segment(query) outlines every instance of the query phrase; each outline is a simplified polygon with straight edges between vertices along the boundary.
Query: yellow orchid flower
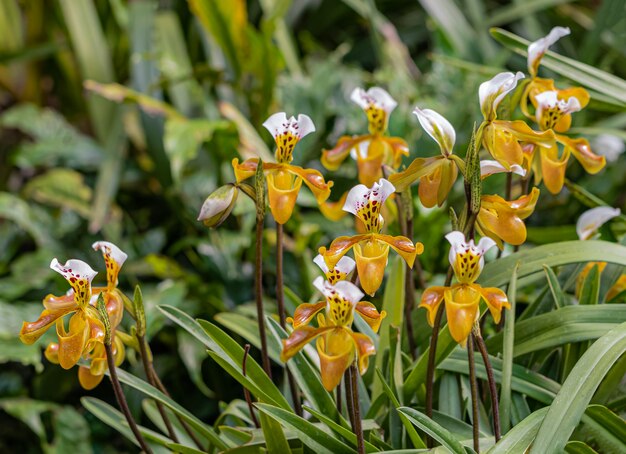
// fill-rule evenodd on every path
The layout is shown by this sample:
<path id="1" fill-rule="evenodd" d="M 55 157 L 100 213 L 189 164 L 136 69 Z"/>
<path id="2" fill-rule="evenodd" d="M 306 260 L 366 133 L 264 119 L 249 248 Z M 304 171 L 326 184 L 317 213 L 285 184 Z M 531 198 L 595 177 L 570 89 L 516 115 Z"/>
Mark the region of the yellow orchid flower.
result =
<path id="1" fill-rule="evenodd" d="M 489 237 L 497 243 L 499 248 L 503 249 L 503 241 L 513 245 L 520 245 L 525 242 L 527 234 L 526 228 L 523 220 L 530 216 L 534 210 L 540 193 L 539 189 L 534 187 L 529 194 L 522 196 L 515 200 L 507 201 L 499 195 L 485 195 L 481 197 L 481 207 L 476 222 L 476 228 L 481 235 Z"/>
<path id="2" fill-rule="evenodd" d="M 447 119 L 431 109 L 421 109 L 416 107 L 413 112 L 417 117 L 422 127 L 439 145 L 441 152 L 441 156 L 426 158 L 417 158 L 403 171 L 392 175 L 388 178 L 398 192 L 402 192 L 406 187 L 419 180 L 418 194 L 423 205 L 429 209 L 436 205 L 441 206 L 446 199 L 458 175 L 458 170 L 457 166 L 451 157 L 456 138 L 456 134 L 454 129 Z"/>
<path id="3" fill-rule="evenodd" d="M 522 145 L 528 143 L 541 146 L 550 149 L 556 146 L 554 134 L 551 130 L 540 132 L 533 131 L 525 122 L 520 120 L 508 121 L 497 119 L 497 108 L 506 95 L 516 88 L 518 81 L 525 76 L 520 72 L 514 74 L 510 72 L 503 72 L 495 76 L 490 80 L 481 84 L 479 88 L 479 100 L 484 119 L 484 127 L 482 135 L 483 145 L 495 159 L 508 169 L 513 165 L 524 165 L 524 155 Z"/>
<path id="4" fill-rule="evenodd" d="M 271 115 L 263 125 L 273 136 L 276 144 L 275 156 L 277 163 L 263 163 L 263 169 L 266 176 L 270 210 L 277 223 L 284 224 L 289 220 L 293 212 L 298 194 L 303 182 L 311 191 L 320 205 L 328 199 L 333 182 L 326 183 L 321 173 L 313 169 L 304 169 L 290 164 L 293 159 L 293 151 L 299 140 L 315 130 L 312 120 L 307 115 L 299 114 L 297 118 L 293 117 L 288 118 L 284 112 Z M 258 158 L 252 158 L 240 163 L 236 157 L 232 162 L 237 183 L 254 176 L 258 163 Z"/>
<path id="5" fill-rule="evenodd" d="M 479 306 L 481 299 L 485 301 L 496 323 L 499 322 L 503 308 L 511 308 L 504 291 L 497 288 L 484 288 L 475 283 L 484 265 L 484 253 L 496 244 L 492 239 L 483 236 L 477 245 L 471 240 L 467 242 L 462 232 L 454 231 L 445 236 L 451 245 L 449 260 L 458 282 L 450 287 L 436 286 L 428 288 L 424 292 L 419 306 L 427 309 L 427 321 L 432 327 L 440 304 L 445 303 L 446 315 L 450 332 L 454 340 L 461 345 L 465 346 L 468 338 L 480 315 Z"/>
<path id="6" fill-rule="evenodd" d="M 355 285 L 347 281 L 340 281 L 333 284 L 326 281 L 320 276 L 312 283 L 325 297 L 325 301 L 311 304 L 306 303 L 298 306 L 291 321 L 294 329 L 288 338 L 282 341 L 281 361 L 287 361 L 312 340 L 316 338 L 316 346 L 319 355 L 322 383 L 326 390 L 331 391 L 339 384 L 344 373 L 356 359 L 361 374 L 367 372 L 369 357 L 375 353 L 375 346 L 369 337 L 360 333 L 356 333 L 351 329 L 355 311 L 359 312 L 376 333 L 383 318 L 387 316 L 385 312 L 379 313 L 371 303 L 360 301 L 364 294 Z M 307 325 L 317 314 L 318 328 Z M 324 315 L 319 313 L 325 309 Z"/>
<path id="7" fill-rule="evenodd" d="M 380 233 L 384 223 L 384 219 L 380 213 L 382 207 L 386 200 L 395 190 L 394 186 L 387 180 L 382 178 L 370 188 L 362 184 L 354 187 L 349 193 L 343 209 L 355 215 L 363 224 L 365 233 L 355 235 L 350 237 L 342 236 L 335 239 L 328 248 L 322 246 L 318 252 L 323 256 L 327 266 L 332 269 L 350 249 L 354 249 L 356 265 L 361 285 L 367 294 L 373 295 L 381 285 L 388 259 L 389 247 L 393 248 L 405 261 L 411 268 L 417 255 L 422 253 L 424 246 L 420 243 L 413 244 L 411 240 L 403 236 L 391 236 Z"/>
<path id="8" fill-rule="evenodd" d="M 357 162 L 359 182 L 369 187 L 382 177 L 382 165 L 388 165 L 395 169 L 400 167 L 402 156 L 408 156 L 408 145 L 402 138 L 384 136 L 387 129 L 390 114 L 398 104 L 383 88 L 373 87 L 366 91 L 360 88 L 355 88 L 351 95 L 351 100 L 361 107 L 367 115 L 369 134 L 350 137 L 345 135 L 339 139 L 335 147 L 329 150 L 324 150 L 321 161 L 324 167 L 332 171 L 337 170 L 349 154 Z"/>

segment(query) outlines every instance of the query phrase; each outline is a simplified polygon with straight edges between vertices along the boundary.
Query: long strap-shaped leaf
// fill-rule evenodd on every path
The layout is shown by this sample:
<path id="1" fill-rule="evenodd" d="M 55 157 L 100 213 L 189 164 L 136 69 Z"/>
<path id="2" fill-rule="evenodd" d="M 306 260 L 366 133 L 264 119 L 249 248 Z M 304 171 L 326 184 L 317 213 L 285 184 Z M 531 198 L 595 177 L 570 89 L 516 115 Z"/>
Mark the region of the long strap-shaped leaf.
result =
<path id="1" fill-rule="evenodd" d="M 419 428 L 427 433 L 439 442 L 452 453 L 457 454 L 465 454 L 466 452 L 463 446 L 448 430 L 441 426 L 424 414 L 410 407 L 401 407 L 397 410 L 403 414 L 414 424 Z"/>
<path id="2" fill-rule="evenodd" d="M 536 438 L 531 448 L 530 454 L 545 454 L 562 452 L 571 434 L 579 422 L 588 404 L 603 378 L 612 366 L 626 350 L 626 321 L 599 339 L 590 347 L 576 364 L 558 393 L 540 427 Z"/>

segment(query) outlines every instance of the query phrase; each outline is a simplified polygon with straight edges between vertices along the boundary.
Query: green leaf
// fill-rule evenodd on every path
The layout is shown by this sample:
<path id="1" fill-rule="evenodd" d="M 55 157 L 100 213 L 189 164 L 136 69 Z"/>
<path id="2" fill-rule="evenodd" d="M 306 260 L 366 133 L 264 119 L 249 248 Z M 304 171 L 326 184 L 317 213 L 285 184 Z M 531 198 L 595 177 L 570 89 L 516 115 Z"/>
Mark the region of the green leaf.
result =
<path id="1" fill-rule="evenodd" d="M 544 266 L 544 271 L 546 275 L 547 281 L 555 303 L 556 308 L 563 308 L 566 304 L 566 297 L 560 285 L 557 277 L 553 270 L 549 266 Z"/>
<path id="2" fill-rule="evenodd" d="M 541 64 L 562 76 L 614 99 L 619 101 L 622 105 L 626 104 L 626 81 L 618 77 L 593 67 L 550 51 L 547 51 L 542 59 Z M 528 46 L 530 42 L 512 33 L 502 29 L 496 28 L 489 30 L 494 38 L 506 47 L 519 54 L 526 56 Z"/>
<path id="3" fill-rule="evenodd" d="M 333 436 L 329 434 L 302 418 L 289 411 L 270 405 L 256 402 L 255 406 L 262 412 L 279 422 L 283 426 L 292 430 L 297 434 L 304 445 L 317 452 L 331 452 L 335 454 L 348 454 L 355 451 Z"/>
<path id="4" fill-rule="evenodd" d="M 548 412 L 548 408 L 543 408 L 534 412 L 514 427 L 500 439 L 500 441 L 487 451 L 487 454 L 498 454 L 521 453 L 525 453 L 533 441 L 535 437 L 540 425 Z"/>
<path id="5" fill-rule="evenodd" d="M 612 452 L 619 453 L 626 452 L 626 422 L 619 416 L 604 406 L 595 404 L 588 406 L 582 417 L 583 428 L 582 432 L 585 438 L 590 438 L 601 452 Z"/>
<path id="6" fill-rule="evenodd" d="M 585 278 L 579 299 L 579 305 L 594 305 L 598 304 L 599 295 L 600 287 L 600 273 L 599 269 L 598 264 L 594 264 Z"/>
<path id="7" fill-rule="evenodd" d="M 175 453 L 184 454 L 203 454 L 206 452 L 195 448 L 180 444 L 176 443 L 168 443 L 165 445 Z"/>
<path id="8" fill-rule="evenodd" d="M 276 454 L 289 453 L 290 451 L 289 445 L 286 438 L 283 430 L 279 422 L 265 414 L 267 413 L 259 412 L 259 418 L 265 441 L 268 454 Z"/>
<path id="9" fill-rule="evenodd" d="M 261 348 L 261 343 L 259 333 L 259 329 L 257 321 L 243 314 L 234 312 L 223 312 L 218 314 L 214 317 L 220 324 L 237 334 L 241 336 L 249 342 L 255 347 L 260 350 Z M 281 363 L 280 356 L 280 344 L 272 343 L 268 343 L 268 353 L 271 359 L 277 363 Z"/>
<path id="10" fill-rule="evenodd" d="M 467 56 L 470 52 L 472 48 L 471 43 L 476 41 L 476 35 L 463 13 L 452 0 L 418 0 L 426 11 L 437 23 L 445 35 L 460 55 Z"/>
<path id="11" fill-rule="evenodd" d="M 49 171 L 30 180 L 24 189 L 24 195 L 29 198 L 37 202 L 61 208 L 73 210 L 82 216 L 88 218 L 91 212 L 91 204 L 92 192 L 90 187 L 85 184 L 83 175 L 80 173 L 71 169 L 56 168 Z"/>
<path id="12" fill-rule="evenodd" d="M 505 319 L 503 337 L 503 356 L 502 369 L 501 390 L 499 406 L 502 433 L 506 433 L 510 427 L 511 403 L 511 386 L 513 367 L 513 355 L 515 338 L 514 333 L 516 310 L 517 277 L 518 261 L 512 275 L 507 294 L 507 298 L 511 307 L 504 315 Z M 546 269 L 551 272 L 551 268 Z"/>
<path id="13" fill-rule="evenodd" d="M 564 452 L 571 454 L 599 454 L 595 450 L 590 447 L 585 443 L 580 441 L 571 441 L 566 444 Z"/>
<path id="14" fill-rule="evenodd" d="M 311 405 L 325 415 L 333 419 L 337 419 L 338 413 L 335 403 L 331 395 L 323 386 L 319 375 L 307 360 L 303 352 L 301 351 L 289 359 L 286 364 L 304 395 Z M 266 317 L 268 327 L 272 334 L 273 339 L 268 339 L 269 341 L 274 340 L 274 348 L 282 348 L 282 339 L 286 339 L 288 335 L 272 317 Z"/>
<path id="15" fill-rule="evenodd" d="M 441 444 L 452 453 L 457 454 L 465 454 L 466 452 L 462 444 L 446 429 L 435 422 L 424 414 L 412 408 L 406 407 L 401 407 L 397 410 L 403 414 L 416 426 L 427 433 Z"/>
<path id="16" fill-rule="evenodd" d="M 90 454 L 93 452 L 90 438 L 90 431 L 89 426 L 82 414 L 72 407 L 64 406 L 55 411 L 53 420 L 55 437 L 53 442 L 56 452 L 61 453 L 65 453 L 72 452 Z"/>
<path id="17" fill-rule="evenodd" d="M 597 339 L 616 326 L 621 321 L 626 319 L 626 304 L 612 304 L 610 305 L 575 306 L 568 306 L 551 312 L 526 319 L 517 323 L 515 327 L 515 338 L 514 357 L 542 349 L 574 342 Z M 492 353 L 500 352 L 502 347 L 502 332 L 487 340 L 487 346 Z"/>
<path id="18" fill-rule="evenodd" d="M 514 2 L 501 7 L 494 11 L 490 12 L 489 17 L 486 24 L 491 27 L 510 23 L 531 15 L 534 13 L 565 3 L 569 3 L 574 0 L 526 0 L 523 2 Z"/>
<path id="19" fill-rule="evenodd" d="M 5 219 L 13 222 L 30 235 L 39 247 L 55 246 L 55 241 L 42 223 L 41 214 L 32 206 L 20 198 L 8 192 L 0 192 L 0 219 Z"/>
<path id="20" fill-rule="evenodd" d="M 597 340 L 584 354 L 570 373 L 550 407 L 546 416 L 540 427 L 536 438 L 531 448 L 530 454 L 538 453 L 545 454 L 562 451 L 571 434 L 580 420 L 589 402 L 600 383 L 613 364 L 626 350 L 626 321 Z"/>

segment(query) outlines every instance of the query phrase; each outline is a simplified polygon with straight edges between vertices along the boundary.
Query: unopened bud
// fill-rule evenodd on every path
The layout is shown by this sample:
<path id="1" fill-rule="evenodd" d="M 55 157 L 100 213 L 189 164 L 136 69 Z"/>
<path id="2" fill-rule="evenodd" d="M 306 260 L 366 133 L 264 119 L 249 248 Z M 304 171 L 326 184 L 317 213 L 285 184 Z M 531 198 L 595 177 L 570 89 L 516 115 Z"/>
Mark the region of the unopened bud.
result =
<path id="1" fill-rule="evenodd" d="M 212 228 L 217 227 L 222 224 L 229 215 L 234 207 L 239 191 L 238 187 L 232 184 L 228 184 L 220 187 L 207 197 L 201 208 L 198 220 L 203 222 L 205 226 Z"/>

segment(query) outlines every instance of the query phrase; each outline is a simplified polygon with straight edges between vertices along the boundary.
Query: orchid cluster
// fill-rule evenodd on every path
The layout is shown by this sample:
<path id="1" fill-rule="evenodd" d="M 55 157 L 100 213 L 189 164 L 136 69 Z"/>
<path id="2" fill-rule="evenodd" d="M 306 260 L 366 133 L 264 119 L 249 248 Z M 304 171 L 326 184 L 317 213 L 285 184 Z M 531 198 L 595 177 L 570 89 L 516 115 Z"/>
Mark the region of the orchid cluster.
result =
<path id="1" fill-rule="evenodd" d="M 105 328 L 96 307 L 99 296 L 103 298 L 111 329 L 112 343 L 115 364 L 120 366 L 125 356 L 125 348 L 119 327 L 124 311 L 123 295 L 117 286 L 119 272 L 128 255 L 112 243 L 103 241 L 93 243 L 93 250 L 101 251 L 105 262 L 107 281 L 106 287 L 92 287 L 92 281 L 97 273 L 86 262 L 76 259 L 71 259 L 62 265 L 56 258 L 51 261 L 50 268 L 63 276 L 72 288 L 63 296 L 48 295 L 43 299 L 44 310 L 35 322 L 24 322 L 20 334 L 20 339 L 26 344 L 31 344 L 38 340 L 48 329 L 55 325 L 58 342 L 51 342 L 46 348 L 45 355 L 50 362 L 61 365 L 64 369 L 70 369 L 83 358 L 89 365 L 80 365 L 78 372 L 79 382 L 84 389 L 93 389 L 100 383 L 107 369 L 107 359 L 104 345 L 105 335 Z M 65 318 L 70 315 L 69 322 L 66 327 Z"/>

